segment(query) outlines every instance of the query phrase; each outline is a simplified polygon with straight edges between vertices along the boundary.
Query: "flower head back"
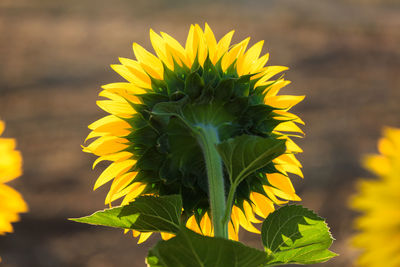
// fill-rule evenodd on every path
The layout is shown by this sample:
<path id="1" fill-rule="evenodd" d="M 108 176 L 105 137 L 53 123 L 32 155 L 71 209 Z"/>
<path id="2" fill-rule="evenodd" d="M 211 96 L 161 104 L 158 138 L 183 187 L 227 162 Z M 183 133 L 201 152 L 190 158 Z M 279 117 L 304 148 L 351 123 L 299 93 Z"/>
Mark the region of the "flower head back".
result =
<path id="1" fill-rule="evenodd" d="M 112 161 L 95 182 L 95 189 L 109 182 L 111 186 L 106 199 L 106 205 L 123 197 L 122 204 L 127 204 L 140 195 L 165 195 L 180 194 L 183 201 L 182 217 L 186 219 L 186 225 L 193 230 L 206 235 L 214 235 L 210 217 L 209 192 L 204 158 L 199 144 L 191 129 L 197 126 L 205 126 L 214 128 L 219 142 L 245 134 L 266 138 L 286 140 L 286 153 L 276 158 L 267 166 L 254 172 L 243 181 L 236 190 L 229 228 L 229 238 L 238 239 L 239 225 L 249 231 L 258 232 L 252 223 L 259 222 L 256 215 L 264 218 L 274 210 L 274 204 L 283 204 L 290 200 L 299 200 L 287 173 L 293 173 L 302 177 L 301 165 L 294 155 L 302 151 L 290 138 L 304 134 L 296 123 L 303 123 L 299 117 L 289 112 L 292 107 L 302 100 L 303 96 L 278 95 L 280 89 L 290 83 L 278 74 L 288 68 L 280 66 L 266 66 L 269 54 L 262 55 L 263 40 L 248 48 L 249 38 L 231 46 L 233 30 L 217 41 L 207 23 L 203 31 L 198 24 L 191 27 L 184 47 L 167 33 L 158 34 L 151 30 L 150 37 L 156 56 L 134 42 L 133 47 L 136 60 L 120 58 L 120 64 L 110 66 L 127 81 L 104 85 L 99 95 L 107 99 L 96 102 L 98 106 L 110 114 L 88 126 L 92 130 L 87 139 L 96 138 L 83 150 L 99 156 L 94 165 L 102 161 Z M 142 233 L 138 242 L 144 241 L 152 233 Z M 229 179 L 224 168 L 225 186 L 229 188 Z M 140 234 L 134 231 L 135 237 Z"/>

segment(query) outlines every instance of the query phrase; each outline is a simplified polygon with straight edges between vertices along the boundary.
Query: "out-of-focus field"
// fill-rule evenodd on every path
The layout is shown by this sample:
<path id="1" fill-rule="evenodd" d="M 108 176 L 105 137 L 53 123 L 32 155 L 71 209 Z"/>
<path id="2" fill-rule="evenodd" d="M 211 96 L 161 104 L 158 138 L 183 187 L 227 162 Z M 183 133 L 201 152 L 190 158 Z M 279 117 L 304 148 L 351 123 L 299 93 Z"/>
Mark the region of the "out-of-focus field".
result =
<path id="1" fill-rule="evenodd" d="M 143 245 L 136 245 L 135 240 L 121 231 L 69 222 L 66 218 L 82 216 L 102 208 L 108 186 L 92 192 L 95 180 L 105 165 L 91 171 L 91 165 L 95 157 L 81 152 L 81 145 L 88 132 L 87 125 L 106 114 L 95 105 L 101 85 L 122 79 L 109 68 L 110 63 L 117 63 L 119 56 L 132 58 L 131 44 L 135 41 L 150 49 L 149 29 L 168 32 L 183 43 L 190 24 L 208 22 L 219 38 L 231 29 L 236 29 L 235 42 L 251 35 L 251 43 L 266 39 L 266 51 L 270 52 L 270 64 L 285 65 L 291 68 L 286 75 L 293 83 L 281 93 L 306 94 L 306 99 L 293 110 L 305 120 L 306 138 L 297 141 L 305 151 L 299 157 L 304 167 L 305 180 L 292 176 L 296 188 L 303 200 L 304 205 L 315 210 L 327 219 L 336 241 L 333 247 L 341 256 L 319 266 L 350 266 L 357 252 L 349 247 L 349 238 L 353 232 L 351 223 L 355 214 L 347 209 L 348 198 L 354 191 L 355 178 L 371 176 L 360 167 L 360 158 L 367 153 L 376 153 L 376 142 L 384 125 L 400 127 L 400 7 L 399 1 L 335 0 L 183 1 L 142 0 L 138 1 L 75 0 L 67 1 L 41 0 L 0 0 L 0 117 L 7 122 L 6 136 L 16 138 L 24 157 L 24 176 L 11 184 L 23 194 L 30 207 L 30 212 L 21 216 L 23 220 L 15 225 L 15 233 L 0 237 L 0 253 L 4 266 L 12 267 L 41 266 L 86 266 L 95 267 L 118 266 L 143 266 L 147 249 L 157 241 L 156 236 Z M 241 237 L 247 244 L 261 248 L 258 236 L 242 231 Z"/>

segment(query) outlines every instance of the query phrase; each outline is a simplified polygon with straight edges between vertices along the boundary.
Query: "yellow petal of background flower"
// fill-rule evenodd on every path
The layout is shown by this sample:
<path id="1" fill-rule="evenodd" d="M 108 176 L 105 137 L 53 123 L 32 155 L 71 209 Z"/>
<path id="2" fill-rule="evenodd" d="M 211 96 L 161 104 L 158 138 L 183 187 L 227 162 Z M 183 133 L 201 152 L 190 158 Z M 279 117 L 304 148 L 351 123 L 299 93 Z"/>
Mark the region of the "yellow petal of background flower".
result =
<path id="1" fill-rule="evenodd" d="M 19 220 L 19 213 L 26 212 L 28 211 L 28 206 L 19 192 L 9 186 L 4 184 L 19 177 L 22 173 L 22 157 L 19 151 L 15 150 L 16 142 L 14 139 L 0 137 L 0 236 L 8 232 L 13 232 L 13 226 L 10 224 Z M 4 132 L 5 124 L 1 119 L 0 122 L 0 135 Z"/>
<path id="2" fill-rule="evenodd" d="M 362 252 L 355 265 L 368 267 L 379 266 L 388 266 L 393 267 L 400 266 L 400 243 L 396 241 L 400 240 L 400 178 L 400 129 L 392 128 L 385 128 L 383 132 L 383 136 L 378 143 L 378 149 L 381 154 L 377 155 L 368 155 L 363 161 L 364 167 L 377 176 L 377 179 L 360 179 L 357 184 L 357 194 L 353 196 L 350 203 L 351 207 L 362 214 L 354 220 L 354 226 L 359 232 L 353 237 L 352 242 L 354 246 L 360 248 Z"/>

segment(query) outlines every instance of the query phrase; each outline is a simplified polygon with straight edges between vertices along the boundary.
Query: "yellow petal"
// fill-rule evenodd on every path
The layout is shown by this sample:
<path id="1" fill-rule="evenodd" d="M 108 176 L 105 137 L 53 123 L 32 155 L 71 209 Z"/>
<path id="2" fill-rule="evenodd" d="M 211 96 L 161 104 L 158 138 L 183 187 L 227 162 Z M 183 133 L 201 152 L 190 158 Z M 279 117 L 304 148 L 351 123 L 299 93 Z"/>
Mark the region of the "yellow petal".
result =
<path id="1" fill-rule="evenodd" d="M 265 69 L 262 73 L 262 75 L 255 85 L 256 87 L 259 86 L 263 85 L 271 78 L 279 73 L 288 69 L 288 67 L 282 66 L 269 66 L 265 68 Z M 267 88 L 268 95 L 276 95 L 280 88 L 281 88 L 291 82 L 289 82 L 282 79 L 281 79 L 274 84 L 274 86 L 278 87 L 271 90 L 271 88 Z M 275 85 L 278 83 L 284 83 L 281 85 Z"/>
<path id="2" fill-rule="evenodd" d="M 214 35 L 211 29 L 207 23 L 205 23 L 204 37 L 206 41 L 208 49 L 209 56 L 210 60 L 214 59 L 216 53 L 217 43 Z"/>
<path id="3" fill-rule="evenodd" d="M 274 203 L 278 205 L 286 204 L 288 202 L 284 200 L 280 200 L 276 197 L 275 192 L 273 187 L 269 186 L 263 186 L 263 188 L 269 199 Z"/>
<path id="4" fill-rule="evenodd" d="M 198 48 L 197 53 L 198 61 L 201 66 L 203 66 L 208 54 L 207 44 L 205 39 L 203 31 L 197 23 L 195 26 L 195 32 L 197 36 L 198 40 Z"/>
<path id="5" fill-rule="evenodd" d="M 229 239 L 237 241 L 239 240 L 238 233 L 238 231 L 235 231 L 234 227 L 231 221 L 228 225 L 228 231 Z"/>
<path id="6" fill-rule="evenodd" d="M 145 184 L 141 184 L 138 188 L 134 187 L 133 188 L 129 193 L 128 192 L 121 203 L 121 205 L 125 205 L 133 201 L 136 197 L 140 195 L 145 188 L 146 186 Z"/>
<path id="7" fill-rule="evenodd" d="M 256 223 L 261 223 L 261 221 L 257 219 L 254 215 L 254 212 L 251 205 L 246 201 L 244 201 L 243 206 L 245 214 L 249 222 Z"/>
<path id="8" fill-rule="evenodd" d="M 88 128 L 92 130 L 95 134 L 95 132 L 109 133 L 115 136 L 125 136 L 132 132 L 131 126 L 125 121 L 113 115 L 110 115 L 98 120 L 91 124 L 90 124 Z"/>
<path id="9" fill-rule="evenodd" d="M 163 66 L 160 60 L 137 43 L 133 43 L 133 50 L 136 57 L 138 61 L 141 65 L 144 70 L 154 78 L 162 80 L 164 71 Z"/>
<path id="10" fill-rule="evenodd" d="M 251 47 L 243 56 L 238 58 L 237 63 L 237 71 L 239 75 L 239 76 L 251 73 L 251 68 L 258 59 L 263 47 L 264 41 L 260 41 Z"/>
<path id="11" fill-rule="evenodd" d="M 378 175 L 382 176 L 387 174 L 391 171 L 392 167 L 387 157 L 379 155 L 369 155 L 363 159 L 363 165 L 369 170 L 373 172 Z"/>
<path id="12" fill-rule="evenodd" d="M 191 68 L 191 64 L 189 58 L 187 57 L 185 49 L 179 44 L 179 42 L 169 35 L 163 32 L 161 32 L 161 36 L 162 36 L 166 43 L 166 46 L 167 52 L 171 54 L 179 65 L 182 66 L 182 63 Z"/>
<path id="13" fill-rule="evenodd" d="M 286 147 L 288 152 L 298 153 L 302 153 L 304 151 L 288 137 L 286 137 L 287 141 L 286 142 Z"/>
<path id="14" fill-rule="evenodd" d="M 235 232 L 236 232 L 237 236 L 240 230 L 240 222 L 239 218 L 238 213 L 239 208 L 237 206 L 233 206 L 231 212 L 231 221 L 230 221 Z"/>
<path id="15" fill-rule="evenodd" d="M 248 219 L 247 219 L 245 215 L 240 209 L 241 208 L 237 208 L 236 211 L 237 216 L 238 214 L 240 226 L 247 230 L 247 231 L 255 233 L 260 233 L 260 231 L 252 225 Z"/>
<path id="16" fill-rule="evenodd" d="M 132 200 L 141 194 L 144 188 L 142 184 L 138 182 L 127 185 L 126 187 L 118 186 L 113 192 L 110 190 L 106 197 L 105 202 L 106 205 L 111 203 L 118 199 L 127 195 L 128 194 L 134 195 L 134 197 Z M 118 190 L 120 191 L 116 191 L 116 190 Z"/>
<path id="17" fill-rule="evenodd" d="M 213 232 L 212 225 L 210 218 L 208 215 L 208 212 L 206 212 L 202 218 L 200 223 L 200 227 L 202 231 L 203 235 L 209 236 L 213 236 Z"/>
<path id="18" fill-rule="evenodd" d="M 124 160 L 126 161 L 119 162 L 115 162 L 109 165 L 102 173 L 97 180 L 94 186 L 94 190 L 103 185 L 111 180 L 115 177 L 124 173 L 133 167 L 136 162 L 135 160 Z"/>
<path id="19" fill-rule="evenodd" d="M 130 171 L 130 172 L 123 173 L 123 172 L 115 177 L 111 185 L 110 189 L 106 198 L 107 200 L 107 198 L 111 199 L 115 193 L 121 192 L 124 189 L 128 187 L 128 185 L 133 184 L 132 182 L 136 176 L 137 174 L 137 172 Z M 138 186 L 141 184 L 139 183 L 134 183 Z M 130 188 L 130 190 L 133 190 L 133 188 Z"/>
<path id="20" fill-rule="evenodd" d="M 231 31 L 221 38 L 221 39 L 218 43 L 216 48 L 216 52 L 213 59 L 212 58 L 212 63 L 215 64 L 219 61 L 222 56 L 228 51 L 231 42 L 232 36 L 233 38 L 234 31 Z"/>
<path id="21" fill-rule="evenodd" d="M 302 178 L 304 178 L 303 174 L 300 168 L 297 166 L 290 164 L 281 164 L 274 167 L 278 168 L 276 169 L 283 173 L 292 173 L 297 175 L 301 177 Z"/>
<path id="22" fill-rule="evenodd" d="M 109 133 L 99 132 L 93 131 L 92 130 L 86 138 L 85 137 L 84 143 L 88 142 L 86 141 L 93 138 L 94 138 L 110 135 Z"/>
<path id="23" fill-rule="evenodd" d="M 186 225 L 186 227 L 192 230 L 197 233 L 202 234 L 202 230 L 200 229 L 198 224 L 196 220 L 194 215 L 193 215 L 187 220 Z"/>
<path id="24" fill-rule="evenodd" d="M 165 41 L 163 38 L 151 29 L 150 30 L 150 38 L 153 48 L 156 53 L 157 57 L 162 60 L 167 67 L 171 70 L 175 69 L 174 68 L 173 62 L 171 54 L 167 52 Z"/>
<path id="25" fill-rule="evenodd" d="M 114 93 L 118 93 L 122 91 L 125 91 L 126 93 L 133 94 L 133 95 L 146 93 L 146 91 L 139 87 L 131 83 L 122 82 L 118 82 L 116 83 L 112 83 L 101 86 L 104 90 L 106 90 L 110 91 Z"/>
<path id="26" fill-rule="evenodd" d="M 288 177 L 278 173 L 275 173 L 271 174 L 267 174 L 267 178 L 270 184 L 275 187 L 281 190 L 282 191 L 289 193 L 294 193 L 295 191 L 295 190 L 289 178 Z"/>
<path id="27" fill-rule="evenodd" d="M 273 161 L 279 164 L 291 164 L 297 166 L 301 168 L 302 166 L 299 160 L 297 160 L 294 154 L 283 154 Z"/>
<path id="28" fill-rule="evenodd" d="M 133 155 L 133 154 L 127 151 L 121 151 L 123 152 L 114 153 L 106 155 L 101 156 L 97 158 L 93 164 L 92 168 L 94 169 L 99 162 L 104 161 L 111 161 L 116 162 L 125 160 L 132 157 Z"/>
<path id="29" fill-rule="evenodd" d="M 102 109 L 110 114 L 125 118 L 129 118 L 133 116 L 132 115 L 136 113 L 136 112 L 131 105 L 126 102 L 119 102 L 111 100 L 100 100 L 95 103 Z"/>
<path id="30" fill-rule="evenodd" d="M 152 234 L 152 232 L 145 232 L 144 234 L 144 232 L 140 234 L 140 237 L 138 241 L 138 244 L 140 244 L 146 241 Z"/>
<path id="31" fill-rule="evenodd" d="M 99 156 L 106 155 L 112 153 L 120 152 L 121 151 L 127 148 L 128 146 L 129 145 L 125 144 L 127 140 L 125 139 L 112 136 L 104 136 L 99 138 L 94 141 L 88 146 L 87 147 L 83 147 L 83 151 L 85 152 L 92 153 Z"/>
<path id="32" fill-rule="evenodd" d="M 128 101 L 135 103 L 140 103 L 140 102 L 139 98 L 135 96 L 130 94 L 125 90 L 104 90 L 99 93 L 99 96 L 101 96 L 117 102 L 120 102 L 125 103 L 125 102 L 129 103 Z"/>
<path id="33" fill-rule="evenodd" d="M 246 39 L 239 43 L 235 45 L 222 57 L 221 66 L 223 71 L 226 71 L 230 65 L 232 65 L 238 57 L 240 57 L 244 52 L 247 46 L 250 39 L 251 38 L 246 38 Z"/>
<path id="34" fill-rule="evenodd" d="M 4 133 L 5 125 L 4 121 L 1 121 L 0 119 L 0 135 L 2 135 L 3 131 Z"/>
<path id="35" fill-rule="evenodd" d="M 249 68 L 250 73 L 260 73 L 259 76 L 257 75 L 252 76 L 252 79 L 261 77 L 263 75 L 262 71 L 266 63 L 268 62 L 269 58 L 269 52 L 258 59 L 254 61 L 254 62 Z"/>
<path id="36" fill-rule="evenodd" d="M 198 43 L 198 37 L 195 33 L 195 29 L 194 25 L 191 25 L 189 31 L 186 42 L 185 47 L 186 54 L 189 60 L 189 64 L 188 67 L 191 67 L 193 63 L 197 53 Z"/>
<path id="37" fill-rule="evenodd" d="M 114 64 L 110 67 L 125 79 L 136 86 L 140 87 L 141 88 L 147 88 L 151 89 L 151 80 L 136 61 L 136 65 L 133 60 L 124 59 L 120 58 L 120 61 L 122 61 L 124 65 Z M 129 61 L 129 66 L 128 64 Z"/>
<path id="38" fill-rule="evenodd" d="M 132 234 L 134 238 L 135 236 L 135 238 L 139 236 L 141 233 L 138 231 L 132 230 Z M 126 228 L 125 233 L 129 232 L 129 229 L 127 229 Z"/>
<path id="39" fill-rule="evenodd" d="M 250 195 L 250 200 L 255 204 L 254 207 L 255 212 L 261 217 L 266 218 L 270 213 L 274 211 L 274 206 L 272 201 L 263 195 L 255 192 L 252 192 Z"/>
<path id="40" fill-rule="evenodd" d="M 272 106 L 277 108 L 288 109 L 292 107 L 302 101 L 305 97 L 306 96 L 300 96 L 284 95 L 280 95 L 278 96 L 267 96 L 265 99 L 265 104 Z"/>
<path id="41" fill-rule="evenodd" d="M 174 237 L 176 235 L 172 234 L 163 232 L 161 232 L 161 236 L 163 240 L 168 240 Z"/>
<path id="42" fill-rule="evenodd" d="M 28 211 L 28 207 L 21 194 L 10 186 L 4 184 L 0 184 L 0 199 L 3 200 L 1 204 L 2 211 L 3 210 L 7 210 L 10 212 L 10 216 L 17 218 L 18 218 L 16 213 L 26 212 Z"/>
<path id="43" fill-rule="evenodd" d="M 301 198 L 294 193 L 288 193 L 281 190 L 275 188 L 271 188 L 272 192 L 278 197 L 282 199 L 288 200 L 291 201 L 301 201 Z"/>
<path id="44" fill-rule="evenodd" d="M 304 121 L 300 119 L 297 115 L 290 113 L 284 110 L 276 110 L 273 112 L 279 116 L 275 117 L 274 118 L 282 120 L 284 119 L 288 119 L 292 120 L 292 121 L 300 124 L 305 125 Z"/>
<path id="45" fill-rule="evenodd" d="M 291 121 L 287 121 L 279 124 L 274 128 L 274 131 L 287 132 L 297 132 L 303 134 L 305 133 L 293 122 Z"/>

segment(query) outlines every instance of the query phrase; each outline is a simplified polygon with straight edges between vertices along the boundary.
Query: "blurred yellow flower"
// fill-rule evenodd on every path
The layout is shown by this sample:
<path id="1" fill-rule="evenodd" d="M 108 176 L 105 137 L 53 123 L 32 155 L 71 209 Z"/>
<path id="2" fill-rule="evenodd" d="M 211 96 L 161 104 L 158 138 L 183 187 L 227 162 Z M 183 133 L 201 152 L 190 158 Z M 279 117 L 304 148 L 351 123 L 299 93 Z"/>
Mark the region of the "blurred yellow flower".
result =
<path id="1" fill-rule="evenodd" d="M 4 138 L 0 138 L 0 234 L 2 235 L 8 232 L 14 232 L 11 223 L 19 220 L 19 213 L 28 211 L 27 205 L 20 194 L 12 188 L 4 184 L 15 179 L 22 174 L 22 158 L 19 151 L 15 150 L 16 144 L 15 139 Z M 0 120 L 0 137 L 5 128 L 5 123 Z"/>
<path id="2" fill-rule="evenodd" d="M 357 262 L 357 266 L 374 267 L 396 267 L 400 266 L 400 129 L 392 128 L 386 128 L 384 131 L 384 137 L 379 140 L 378 147 L 380 155 L 369 155 L 364 160 L 364 166 L 378 177 L 377 179 L 361 180 L 358 184 L 358 193 L 351 199 L 351 206 L 356 210 L 363 213 L 355 221 L 355 226 L 360 232 L 353 238 L 353 244 L 357 247 L 362 249 L 362 253 Z"/>
<path id="3" fill-rule="evenodd" d="M 207 182 L 202 154 L 196 142 L 185 127 L 175 120 L 166 121 L 152 113 L 153 107 L 158 103 L 175 101 L 179 104 L 186 100 L 187 106 L 196 108 L 207 103 L 220 103 L 218 111 L 207 112 L 221 118 L 213 120 L 222 121 L 220 129 L 220 142 L 242 134 L 247 134 L 287 140 L 287 152 L 274 160 L 268 167 L 247 178 L 238 186 L 229 226 L 229 238 L 238 240 L 239 225 L 250 232 L 260 232 L 251 224 L 260 222 L 255 215 L 264 218 L 274 210 L 274 205 L 301 200 L 296 194 L 287 173 L 293 173 L 302 177 L 301 165 L 294 155 L 302 151 L 290 138 L 304 135 L 296 123 L 305 124 L 298 116 L 288 112 L 293 106 L 303 100 L 304 96 L 278 95 L 280 89 L 290 83 L 282 77 L 273 78 L 289 68 L 281 66 L 265 66 L 270 54 L 261 55 L 263 40 L 246 50 L 250 37 L 237 44 L 231 45 L 233 30 L 217 41 L 209 26 L 205 24 L 204 30 L 198 25 L 191 25 L 184 48 L 171 36 L 163 32 L 159 35 L 150 29 L 150 39 L 156 56 L 146 50 L 137 43 L 132 44 L 136 60 L 120 58 L 120 64 L 110 66 L 127 81 L 104 85 L 99 95 L 107 99 L 97 101 L 97 105 L 110 114 L 88 126 L 92 131 L 86 139 L 97 138 L 83 150 L 100 157 L 94 162 L 93 168 L 101 161 L 112 161 L 95 182 L 94 190 L 112 180 L 111 187 L 105 201 L 107 205 L 123 196 L 122 205 L 127 204 L 140 195 L 147 194 L 161 195 L 181 194 L 184 208 L 183 213 L 189 228 L 206 235 L 213 235 L 213 229 L 210 217 Z M 152 233 L 141 233 L 133 231 L 134 236 L 140 236 L 139 242 L 145 241 Z M 162 234 L 163 238 L 169 238 L 170 234 Z"/>

